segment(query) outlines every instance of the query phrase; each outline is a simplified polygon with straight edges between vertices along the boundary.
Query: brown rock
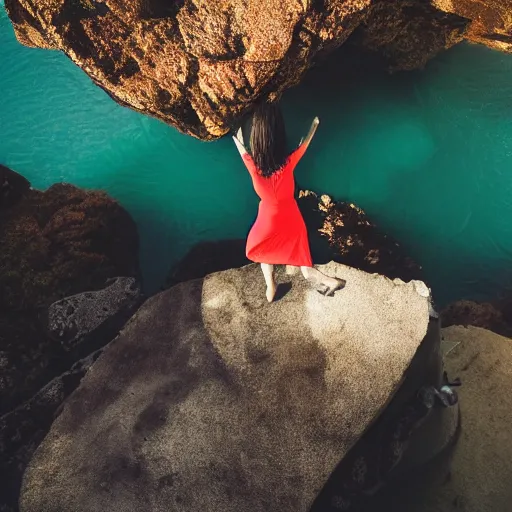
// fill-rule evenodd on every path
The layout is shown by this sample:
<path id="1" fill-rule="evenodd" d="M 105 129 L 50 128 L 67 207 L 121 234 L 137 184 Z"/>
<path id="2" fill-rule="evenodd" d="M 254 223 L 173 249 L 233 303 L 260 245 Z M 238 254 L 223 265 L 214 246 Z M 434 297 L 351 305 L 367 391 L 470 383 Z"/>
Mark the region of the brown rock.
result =
<path id="1" fill-rule="evenodd" d="M 510 512 L 512 469 L 510 462 L 512 455 L 512 395 L 510 391 L 512 384 L 512 340 L 483 329 L 474 327 L 453 326 L 442 330 L 444 344 L 455 345 L 445 356 L 445 364 L 450 375 L 459 376 L 463 384 L 456 390 L 460 397 L 461 419 L 461 435 L 452 458 L 449 477 L 445 479 L 434 478 L 431 482 L 423 479 L 415 484 L 396 489 L 392 496 L 392 508 L 378 508 L 374 510 L 392 510 L 398 512 Z M 437 471 L 443 470 L 437 464 Z"/>
<path id="2" fill-rule="evenodd" d="M 394 239 L 380 231 L 376 225 L 371 221 L 363 210 L 351 203 L 334 201 L 327 195 L 323 195 L 319 198 L 314 192 L 306 191 L 300 193 L 299 203 L 310 232 L 313 245 L 315 242 L 314 233 L 316 229 L 328 243 L 331 251 L 327 258 L 370 273 L 378 273 L 389 278 L 399 278 L 405 281 L 423 278 L 421 267 L 411 259 Z"/>
<path id="3" fill-rule="evenodd" d="M 478 43 L 480 43 L 495 49 L 509 52 L 512 51 L 512 0 L 429 0 L 432 5 L 443 12 L 455 14 L 470 21 L 465 37 L 469 40 Z"/>
<path id="4" fill-rule="evenodd" d="M 508 337 L 512 336 L 512 317 L 510 313 L 511 301 L 509 297 L 491 302 L 479 302 L 468 300 L 460 300 L 450 304 L 441 312 L 442 323 L 444 327 L 455 325 L 480 327 Z"/>
<path id="5" fill-rule="evenodd" d="M 354 40 L 382 54 L 391 61 L 392 68 L 409 69 L 423 66 L 427 60 L 442 50 L 466 38 L 503 50 L 512 49 L 510 8 L 512 0 L 430 0 L 387 1 L 371 0 L 292 0 L 284 2 L 277 0 L 181 0 L 174 2 L 151 0 L 122 1 L 64 0 L 4 0 L 19 41 L 28 46 L 62 50 L 101 87 L 119 103 L 156 117 L 186 133 L 205 140 L 221 137 L 262 97 L 276 99 L 289 87 L 299 82 L 316 57 L 324 55 L 343 44 L 357 27 L 361 27 Z"/>
<path id="6" fill-rule="evenodd" d="M 62 347 L 45 333 L 47 307 L 58 299 L 83 291 L 102 288 L 108 278 L 119 276 L 138 276 L 138 238 L 135 224 L 127 212 L 104 193 L 84 191 L 70 185 L 58 184 L 45 191 L 27 190 L 19 201 L 8 209 L 2 209 L 0 219 L 0 333 L 0 413 L 4 412 L 32 395 L 52 378 L 68 368 L 61 368 Z"/>
<path id="7" fill-rule="evenodd" d="M 0 164 L 0 209 L 7 208 L 13 205 L 21 199 L 30 189 L 30 184 L 27 179 L 3 165 Z"/>
<path id="8" fill-rule="evenodd" d="M 389 64 L 390 70 L 410 70 L 423 67 L 428 61 L 442 51 L 462 41 L 464 37 L 468 21 L 465 19 L 450 13 L 441 12 L 427 3 L 421 3 L 415 0 L 400 2 L 378 2 L 371 8 L 369 16 L 358 31 L 354 38 L 361 46 L 379 53 L 385 57 Z"/>
<path id="9" fill-rule="evenodd" d="M 468 300 L 459 300 L 449 305 L 442 311 L 441 315 L 443 326 L 446 327 L 454 325 L 469 326 L 469 325 L 484 328 L 495 332 L 503 323 L 503 317 L 501 311 L 492 304 L 487 302 L 481 303 Z"/>

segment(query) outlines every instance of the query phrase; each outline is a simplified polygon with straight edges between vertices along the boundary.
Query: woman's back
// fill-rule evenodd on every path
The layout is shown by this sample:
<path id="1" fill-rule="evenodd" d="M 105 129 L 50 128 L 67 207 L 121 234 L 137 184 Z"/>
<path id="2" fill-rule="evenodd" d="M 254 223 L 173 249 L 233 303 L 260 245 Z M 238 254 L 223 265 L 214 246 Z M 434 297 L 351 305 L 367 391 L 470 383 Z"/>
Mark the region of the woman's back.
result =
<path id="1" fill-rule="evenodd" d="M 300 145 L 294 152 L 290 154 L 283 167 L 269 176 L 264 176 L 256 166 L 253 159 L 248 153 L 243 156 L 244 162 L 252 178 L 254 188 L 263 203 L 276 204 L 282 203 L 294 200 L 295 187 L 294 176 L 294 170 L 298 162 L 304 153 L 305 149 L 304 145 Z"/>

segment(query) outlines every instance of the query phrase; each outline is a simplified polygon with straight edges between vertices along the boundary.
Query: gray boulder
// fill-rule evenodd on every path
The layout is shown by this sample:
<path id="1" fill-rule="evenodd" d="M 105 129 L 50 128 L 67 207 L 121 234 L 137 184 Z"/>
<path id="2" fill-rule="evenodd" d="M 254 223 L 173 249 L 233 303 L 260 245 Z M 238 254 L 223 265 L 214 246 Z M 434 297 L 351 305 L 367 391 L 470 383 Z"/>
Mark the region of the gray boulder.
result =
<path id="1" fill-rule="evenodd" d="M 101 510 L 129 511 L 291 512 L 308 511 L 331 473 L 384 409 L 400 387 L 406 372 L 426 335 L 429 324 L 429 295 L 424 283 L 414 281 L 407 284 L 332 263 L 323 267 L 326 272 L 346 280 L 346 288 L 329 298 L 316 293 L 292 268 L 279 272 L 279 282 L 292 287 L 279 301 L 268 305 L 260 269 L 255 265 L 209 275 L 204 279 L 182 283 L 149 299 L 97 360 L 76 391 L 69 398 L 25 473 L 20 503 L 21 512 L 91 512 Z"/>
<path id="2" fill-rule="evenodd" d="M 17 505 L 22 475 L 34 452 L 48 431 L 56 413 L 64 400 L 78 385 L 82 378 L 99 355 L 101 349 L 74 364 L 70 370 L 55 378 L 30 399 L 13 410 L 0 418 L 0 512 L 17 510 Z"/>
<path id="3" fill-rule="evenodd" d="M 512 508 L 511 501 L 512 463 L 512 340 L 478 327 L 451 326 L 442 330 L 447 352 L 445 359 L 447 369 L 454 375 L 460 376 L 462 383 L 460 390 L 462 423 L 460 439 L 453 455 L 450 478 L 443 479 L 433 478 L 426 486 L 424 478 L 421 485 L 406 486 L 393 494 L 393 512 L 509 512 Z"/>
<path id="4" fill-rule="evenodd" d="M 142 300 L 141 290 L 135 278 L 129 277 L 119 277 L 113 279 L 109 285 L 103 289 L 96 291 L 88 291 L 65 298 L 52 304 L 49 308 L 48 314 L 49 318 L 48 327 L 51 336 L 59 341 L 65 350 L 69 351 L 86 342 L 91 338 L 98 337 L 98 330 L 107 331 L 111 330 L 116 331 L 126 322 Z"/>
<path id="5" fill-rule="evenodd" d="M 65 357 L 60 358 L 59 366 L 55 365 L 54 372 L 60 367 L 66 370 L 54 378 L 30 398 L 0 418 L 0 510 L 14 510 L 17 503 L 22 474 L 33 453 L 48 431 L 56 413 L 64 400 L 78 385 L 80 381 L 99 354 L 98 350 L 112 340 L 141 303 L 143 297 L 139 286 L 134 278 L 120 277 L 109 281 L 104 289 L 82 293 L 65 298 L 52 304 L 49 309 L 49 329 L 52 336 L 59 340 L 64 350 Z M 0 370 L 5 362 L 0 351 Z"/>

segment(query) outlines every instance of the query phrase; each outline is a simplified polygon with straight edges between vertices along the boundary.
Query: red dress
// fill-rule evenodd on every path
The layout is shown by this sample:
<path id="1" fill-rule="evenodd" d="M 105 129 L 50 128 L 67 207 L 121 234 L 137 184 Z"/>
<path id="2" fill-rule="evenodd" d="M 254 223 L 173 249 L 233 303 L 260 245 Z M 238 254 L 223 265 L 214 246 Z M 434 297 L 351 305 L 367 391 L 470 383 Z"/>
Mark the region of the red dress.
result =
<path id="1" fill-rule="evenodd" d="M 251 176 L 254 188 L 260 199 L 258 214 L 257 218 L 248 235 L 246 249 L 247 258 L 254 262 L 272 264 L 283 264 L 295 266 L 312 266 L 312 262 L 306 227 L 294 196 L 295 189 L 294 170 L 298 162 L 306 150 L 305 146 L 301 145 L 289 156 L 284 166 L 268 178 L 261 175 L 249 153 L 243 156 L 244 162 Z"/>

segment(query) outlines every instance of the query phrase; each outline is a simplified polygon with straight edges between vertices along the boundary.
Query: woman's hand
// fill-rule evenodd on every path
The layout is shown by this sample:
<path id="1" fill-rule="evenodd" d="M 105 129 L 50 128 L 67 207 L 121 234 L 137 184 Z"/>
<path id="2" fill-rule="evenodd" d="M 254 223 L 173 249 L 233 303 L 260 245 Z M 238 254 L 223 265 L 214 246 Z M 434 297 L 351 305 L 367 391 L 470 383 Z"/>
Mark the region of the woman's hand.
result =
<path id="1" fill-rule="evenodd" d="M 243 140 L 242 130 L 240 127 L 236 135 L 233 135 L 232 137 L 239 152 L 242 157 L 246 154 L 248 153 L 244 145 Z"/>
<path id="2" fill-rule="evenodd" d="M 236 138 L 244 145 L 244 141 L 242 132 L 242 128 L 240 126 L 236 134 Z"/>

